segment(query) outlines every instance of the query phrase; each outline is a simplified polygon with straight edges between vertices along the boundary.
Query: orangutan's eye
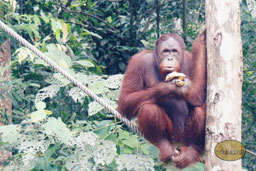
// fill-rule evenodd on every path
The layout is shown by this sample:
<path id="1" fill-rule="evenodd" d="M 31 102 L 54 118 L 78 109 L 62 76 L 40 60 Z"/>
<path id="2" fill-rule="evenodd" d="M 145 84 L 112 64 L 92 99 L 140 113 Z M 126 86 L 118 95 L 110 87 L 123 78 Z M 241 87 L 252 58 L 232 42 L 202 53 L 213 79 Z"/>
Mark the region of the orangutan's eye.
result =
<path id="1" fill-rule="evenodd" d="M 168 49 L 164 49 L 163 52 L 164 55 L 168 55 L 171 51 Z"/>
<path id="2" fill-rule="evenodd" d="M 172 49 L 171 52 L 174 53 L 178 53 L 178 50 L 176 49 Z"/>

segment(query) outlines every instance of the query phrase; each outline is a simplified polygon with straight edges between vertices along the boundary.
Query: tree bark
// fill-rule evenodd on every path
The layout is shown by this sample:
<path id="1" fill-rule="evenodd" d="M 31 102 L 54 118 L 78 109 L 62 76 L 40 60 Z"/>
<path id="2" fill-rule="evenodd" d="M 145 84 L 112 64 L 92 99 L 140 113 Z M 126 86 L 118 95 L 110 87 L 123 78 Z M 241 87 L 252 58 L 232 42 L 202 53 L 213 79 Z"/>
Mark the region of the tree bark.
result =
<path id="1" fill-rule="evenodd" d="M 154 5 L 156 9 L 156 14 L 157 16 L 156 17 L 157 29 L 156 28 L 157 32 L 156 30 L 157 34 L 157 38 L 161 37 L 160 36 L 160 9 L 159 0 L 155 0 L 155 4 Z"/>
<path id="2" fill-rule="evenodd" d="M 186 10 L 187 6 L 187 1 L 186 0 L 182 0 L 183 7 L 182 10 L 182 21 L 183 35 L 184 42 L 187 43 L 186 28 L 187 27 L 186 24 L 187 15 L 186 12 L 187 8 Z"/>
<path id="3" fill-rule="evenodd" d="M 130 22 L 129 37 L 129 43 L 131 46 L 134 45 L 135 39 L 135 29 L 136 25 L 135 27 L 134 24 L 136 16 L 136 8 L 135 4 L 136 6 L 135 0 L 129 0 L 130 17 Z"/>
<path id="4" fill-rule="evenodd" d="M 241 170 L 241 159 L 234 161 L 225 161 L 218 158 L 215 154 L 214 150 L 217 144 L 224 140 L 232 140 L 241 141 L 242 93 L 243 69 L 242 58 L 242 47 L 240 27 L 240 0 L 206 0 L 206 6 L 205 4 L 206 14 L 207 42 L 207 100 L 206 133 L 206 161 L 205 166 L 206 170 Z"/>
<path id="5" fill-rule="evenodd" d="M 1 88 L 4 83 L 2 82 L 5 81 L 10 80 L 11 76 L 11 69 L 10 67 L 2 74 L 4 75 L 0 75 L 0 90 L 1 94 L 0 101 L 0 125 L 4 125 L 4 124 L 12 121 L 12 105 L 11 101 L 7 96 L 7 94 L 9 90 L 7 90 L 3 88 Z M 0 68 L 8 67 L 10 64 L 11 58 L 10 41 L 9 39 L 7 40 L 1 44 L 0 45 Z M 6 116 L 4 119 L 3 116 Z"/>

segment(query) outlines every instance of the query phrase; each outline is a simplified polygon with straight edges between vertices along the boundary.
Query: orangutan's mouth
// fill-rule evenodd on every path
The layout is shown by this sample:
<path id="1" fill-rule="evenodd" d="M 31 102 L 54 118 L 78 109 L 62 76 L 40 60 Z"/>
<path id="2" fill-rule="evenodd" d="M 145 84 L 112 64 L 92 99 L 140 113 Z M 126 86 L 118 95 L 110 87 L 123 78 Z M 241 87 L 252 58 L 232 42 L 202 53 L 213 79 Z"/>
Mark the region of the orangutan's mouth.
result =
<path id="1" fill-rule="evenodd" d="M 174 69 L 176 68 L 170 67 L 163 67 L 163 71 L 166 72 L 170 73 L 176 70 Z"/>

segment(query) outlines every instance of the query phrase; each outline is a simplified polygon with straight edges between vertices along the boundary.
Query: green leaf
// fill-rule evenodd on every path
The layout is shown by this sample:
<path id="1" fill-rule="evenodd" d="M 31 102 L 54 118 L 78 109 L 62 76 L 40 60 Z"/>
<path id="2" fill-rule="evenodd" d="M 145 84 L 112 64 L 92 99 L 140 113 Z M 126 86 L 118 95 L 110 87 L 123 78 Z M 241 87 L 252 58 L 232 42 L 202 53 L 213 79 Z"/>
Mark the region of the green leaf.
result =
<path id="1" fill-rule="evenodd" d="M 68 24 L 64 22 L 61 22 L 62 26 L 62 34 L 63 32 L 62 38 L 64 43 L 67 42 L 68 34 L 69 36 L 69 31 Z"/>
<path id="2" fill-rule="evenodd" d="M 24 47 L 20 48 L 15 51 L 15 54 L 17 54 L 18 62 L 20 63 L 24 60 L 28 58 L 30 58 L 32 60 L 36 57 L 34 53 L 33 53 L 28 49 Z"/>
<path id="3" fill-rule="evenodd" d="M 48 17 L 44 16 L 40 17 L 43 19 L 45 23 L 49 23 L 50 19 Z"/>
<path id="4" fill-rule="evenodd" d="M 57 142 L 54 146 L 50 147 L 44 154 L 44 157 L 49 159 L 56 151 L 58 147 L 59 147 L 61 143 L 59 142 Z"/>
<path id="5" fill-rule="evenodd" d="M 117 157 L 116 162 L 117 166 L 118 164 L 117 170 L 134 170 L 138 171 L 151 170 L 155 170 L 154 167 L 154 163 L 153 159 L 150 158 L 146 156 L 130 154 L 124 154 L 126 155 L 121 155 Z"/>
<path id="6" fill-rule="evenodd" d="M 38 57 L 36 57 L 34 63 L 40 65 L 46 66 L 46 67 L 50 65 L 45 62 L 45 61 Z"/>
<path id="7" fill-rule="evenodd" d="M 122 141 L 123 143 L 124 144 L 132 148 L 136 148 L 137 146 L 137 138 L 133 137 L 130 137 Z"/>
<path id="8" fill-rule="evenodd" d="M 147 144 L 142 144 L 144 145 L 140 145 L 139 147 L 142 151 L 144 154 L 149 155 L 149 145 Z"/>
<path id="9" fill-rule="evenodd" d="M 65 86 L 71 83 L 68 79 L 59 73 L 55 73 L 53 76 L 58 80 Z"/>
<path id="10" fill-rule="evenodd" d="M 33 20 L 35 24 L 36 25 L 41 25 L 41 23 L 40 18 L 36 15 L 33 16 Z"/>
<path id="11" fill-rule="evenodd" d="M 109 140 L 115 143 L 116 144 L 118 144 L 118 141 L 117 134 L 111 134 L 105 139 L 108 140 Z"/>
<path id="12" fill-rule="evenodd" d="M 116 89 L 120 88 L 122 80 L 123 80 L 123 75 L 121 74 L 117 74 L 119 75 L 114 75 L 109 77 L 106 81 L 105 83 L 105 87 L 107 87 L 111 89 Z"/>
<path id="13" fill-rule="evenodd" d="M 122 62 L 121 62 L 118 64 L 120 69 L 123 71 L 125 71 L 126 67 L 126 64 Z"/>
<path id="14" fill-rule="evenodd" d="M 65 68 L 69 68 L 72 64 L 72 62 L 71 58 L 67 55 L 66 56 L 65 52 L 59 50 L 55 44 L 48 44 L 46 47 L 48 51 L 48 52 L 45 53 L 46 57 L 47 56 L 56 62 L 56 63 Z"/>
<path id="15" fill-rule="evenodd" d="M 103 80 L 101 81 L 97 81 L 93 83 L 89 84 L 88 88 L 92 91 L 97 94 L 101 94 L 106 93 L 110 90 L 108 89 L 103 85 L 105 85 L 105 81 Z"/>
<path id="16" fill-rule="evenodd" d="M 87 69 L 93 67 L 95 67 L 95 65 L 91 62 L 88 60 L 78 60 L 80 61 L 75 61 L 75 63 L 77 63 L 83 66 Z"/>
<path id="17" fill-rule="evenodd" d="M 149 44 L 150 43 L 145 40 L 141 40 L 141 43 L 146 47 L 148 47 Z"/>
<path id="18" fill-rule="evenodd" d="M 70 144 L 70 140 L 72 137 L 73 136 L 71 131 L 67 127 L 65 123 L 64 124 L 60 118 L 56 119 L 57 118 L 50 117 L 49 119 L 48 117 L 47 123 L 46 123 L 42 126 L 45 130 L 45 132 L 47 135 L 59 137 L 60 141 L 66 144 Z"/>
<path id="19" fill-rule="evenodd" d="M 35 105 L 38 110 L 42 110 L 46 108 L 46 104 L 43 102 L 39 102 L 35 104 Z"/>
<path id="20" fill-rule="evenodd" d="M 112 23 L 112 17 L 110 15 L 107 19 L 108 23 Z"/>
<path id="21" fill-rule="evenodd" d="M 91 35 L 100 39 L 102 39 L 102 37 L 96 33 L 90 31 L 85 29 L 82 30 L 86 31 L 81 35 Z"/>
<path id="22" fill-rule="evenodd" d="M 96 64 L 96 68 L 99 73 L 102 73 L 103 72 L 101 68 L 102 67 L 103 69 L 102 65 L 101 67 L 97 65 Z"/>
<path id="23" fill-rule="evenodd" d="M 40 88 L 40 85 L 35 83 L 29 83 L 29 86 L 33 87 Z"/>
<path id="24" fill-rule="evenodd" d="M 196 163 L 192 165 L 189 165 L 189 166 L 181 170 L 183 171 L 204 171 L 204 164 L 199 162 Z M 180 169 L 177 168 L 171 163 L 167 165 L 166 168 L 168 170 L 176 171 L 180 171 Z"/>
<path id="25" fill-rule="evenodd" d="M 47 115 L 45 111 L 43 110 L 39 110 L 34 112 L 29 115 L 31 118 L 32 122 L 37 122 L 41 121 L 47 117 Z"/>
<path id="26" fill-rule="evenodd" d="M 58 29 L 55 31 L 55 35 L 56 39 L 59 39 L 61 34 L 60 31 L 60 29 Z"/>
<path id="27" fill-rule="evenodd" d="M 128 154 L 132 154 L 134 150 L 135 149 L 128 146 L 125 146 L 123 150 L 124 153 Z"/>
<path id="28" fill-rule="evenodd" d="M 119 139 L 121 140 L 128 139 L 126 138 L 131 136 L 131 134 L 130 133 L 121 129 L 118 130 L 119 135 Z"/>
<path id="29" fill-rule="evenodd" d="M 25 113 L 18 110 L 12 110 L 12 111 L 14 114 L 23 116 Z"/>
<path id="30" fill-rule="evenodd" d="M 110 129 L 111 131 L 111 124 L 114 122 L 111 120 L 103 120 L 102 122 L 101 120 L 97 126 L 97 130 L 94 132 L 102 138 L 105 137 L 106 134 L 109 133 Z"/>
<path id="31" fill-rule="evenodd" d="M 17 141 L 20 135 L 19 131 L 20 127 L 19 129 L 18 125 L 7 125 L 5 126 L 0 126 L 0 130 L 1 136 L 3 142 L 7 142 L 11 144 Z"/>
<path id="32" fill-rule="evenodd" d="M 69 92 L 69 97 L 70 95 L 75 102 L 80 102 L 82 105 L 83 101 L 83 100 L 86 95 L 81 89 L 77 87 L 74 87 L 70 89 Z"/>
<path id="33" fill-rule="evenodd" d="M 103 109 L 104 109 L 99 103 L 95 102 L 91 102 L 89 105 L 89 111 L 88 112 L 89 116 L 92 116 L 96 114 L 102 110 Z"/>
<path id="34" fill-rule="evenodd" d="M 1 67 L 0 70 L 0 77 L 2 77 L 5 72 L 6 71 L 10 68 L 11 64 L 6 65 L 5 67 Z"/>
<path id="35" fill-rule="evenodd" d="M 77 72 L 79 73 L 74 74 L 75 78 L 79 80 L 80 82 L 84 84 L 88 84 L 89 81 L 91 81 L 88 75 L 85 74 L 81 72 Z"/>
<path id="36" fill-rule="evenodd" d="M 61 58 L 59 62 L 59 65 L 63 68 L 69 68 L 69 66 L 67 62 L 62 58 Z"/>
<path id="37" fill-rule="evenodd" d="M 51 23 L 51 27 L 53 32 L 55 33 L 58 29 L 61 30 L 62 28 L 61 22 L 57 19 L 52 18 L 50 19 Z"/>

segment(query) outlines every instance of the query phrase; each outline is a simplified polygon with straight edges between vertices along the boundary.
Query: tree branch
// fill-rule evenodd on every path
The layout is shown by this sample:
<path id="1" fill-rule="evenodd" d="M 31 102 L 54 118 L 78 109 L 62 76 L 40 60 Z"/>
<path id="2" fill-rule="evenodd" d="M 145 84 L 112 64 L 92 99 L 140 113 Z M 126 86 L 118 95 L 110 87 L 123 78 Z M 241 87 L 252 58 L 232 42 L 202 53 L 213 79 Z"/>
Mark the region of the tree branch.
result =
<path id="1" fill-rule="evenodd" d="M 157 27 L 157 38 L 161 37 L 160 36 L 160 11 L 159 0 L 155 0 L 155 5 L 154 5 L 156 9 L 157 19 L 156 17 Z"/>
<path id="2" fill-rule="evenodd" d="M 251 88 L 253 88 L 256 83 L 256 81 L 254 81 L 247 89 L 243 94 L 243 101 L 247 101 L 246 100 L 245 98 Z"/>
<path id="3" fill-rule="evenodd" d="M 87 23 L 90 27 L 96 30 L 101 31 L 109 31 L 107 32 L 117 33 L 114 31 L 109 29 L 99 28 L 94 27 L 92 24 L 88 23 Z M 73 22 L 71 21 L 67 21 L 67 23 L 69 23 L 79 25 L 83 27 L 88 28 L 88 26 L 84 24 L 80 23 Z"/>
<path id="4" fill-rule="evenodd" d="M 140 37 L 141 38 L 145 36 L 147 28 L 148 28 L 152 15 L 150 15 L 145 25 Z"/>
<path id="5" fill-rule="evenodd" d="M 60 5 L 59 4 L 60 8 L 60 9 L 57 14 L 56 17 L 57 18 L 62 15 L 63 11 L 62 6 L 60 1 L 58 1 Z M 68 1 L 65 5 L 64 7 L 66 8 L 71 4 L 72 0 L 68 0 Z"/>
<path id="6" fill-rule="evenodd" d="M 87 12 L 77 11 L 70 10 L 65 7 L 62 7 L 63 9 L 64 10 L 71 13 L 75 13 L 87 15 L 96 19 L 104 23 L 110 27 L 115 31 L 117 30 L 111 25 L 102 19 L 98 17 L 88 13 Z"/>
<path id="7" fill-rule="evenodd" d="M 202 9 L 203 4 L 204 0 L 201 0 L 200 5 L 197 11 L 198 13 L 197 14 L 197 18 L 196 16 L 197 20 L 196 22 L 198 23 L 201 9 Z"/>
<path id="8" fill-rule="evenodd" d="M 182 11 L 183 21 L 182 19 L 183 23 L 182 21 L 183 25 L 182 23 L 183 31 L 183 37 L 185 44 L 187 42 L 186 35 L 186 7 L 187 3 L 186 0 L 181 1 L 183 2 L 183 7 Z"/>
<path id="9" fill-rule="evenodd" d="M 136 25 L 137 25 L 141 22 L 143 18 L 149 14 L 153 15 L 152 14 L 155 8 L 155 6 L 152 7 L 152 8 L 147 11 L 139 18 L 135 24 Z"/>

